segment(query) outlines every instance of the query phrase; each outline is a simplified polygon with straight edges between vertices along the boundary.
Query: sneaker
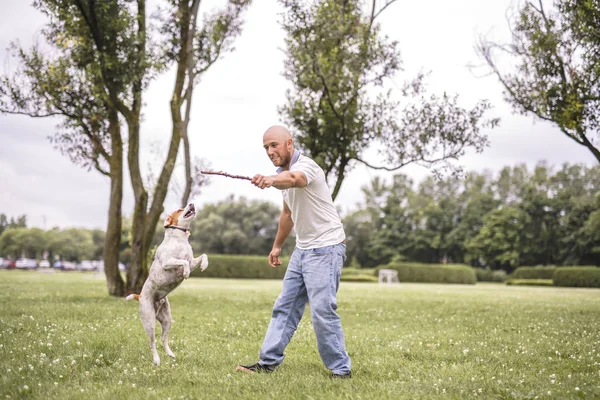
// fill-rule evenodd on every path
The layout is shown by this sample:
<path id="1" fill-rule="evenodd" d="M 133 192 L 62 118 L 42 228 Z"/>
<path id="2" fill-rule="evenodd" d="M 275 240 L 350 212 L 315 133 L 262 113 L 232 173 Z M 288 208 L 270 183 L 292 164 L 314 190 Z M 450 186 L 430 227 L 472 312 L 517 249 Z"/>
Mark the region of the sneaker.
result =
<path id="1" fill-rule="evenodd" d="M 277 367 L 276 365 L 262 365 L 259 363 L 255 363 L 255 364 L 247 366 L 238 365 L 236 368 L 236 371 L 241 371 L 249 373 L 270 373 L 274 371 Z"/>
<path id="2" fill-rule="evenodd" d="M 340 374 L 332 373 L 331 378 L 336 379 L 348 379 L 352 377 L 352 373 L 350 372 L 349 372 L 345 374 Z"/>

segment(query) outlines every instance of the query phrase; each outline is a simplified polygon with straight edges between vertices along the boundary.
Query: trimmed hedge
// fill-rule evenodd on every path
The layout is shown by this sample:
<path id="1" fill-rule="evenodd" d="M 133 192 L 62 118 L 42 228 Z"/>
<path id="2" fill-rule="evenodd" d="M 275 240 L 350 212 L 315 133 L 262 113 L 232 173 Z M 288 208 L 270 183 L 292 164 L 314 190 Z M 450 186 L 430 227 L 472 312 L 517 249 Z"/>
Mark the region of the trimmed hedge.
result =
<path id="1" fill-rule="evenodd" d="M 600 268 L 596 267 L 561 267 L 556 269 L 553 278 L 555 286 L 570 287 L 585 287 L 600 288 Z"/>
<path id="2" fill-rule="evenodd" d="M 475 272 L 473 268 L 465 265 L 455 264 L 446 264 L 448 265 L 438 264 L 408 263 L 402 262 L 392 262 L 387 265 L 377 268 L 375 273 L 377 276 L 379 269 L 393 269 L 398 271 L 398 277 L 400 282 L 446 283 L 459 284 L 475 284 L 477 280 Z"/>
<path id="3" fill-rule="evenodd" d="M 367 282 L 371 283 L 373 282 L 377 283 L 378 281 L 378 277 L 371 275 L 364 274 L 362 275 L 347 275 L 345 276 L 342 272 L 341 280 L 340 278 L 341 281 L 350 282 Z"/>
<path id="4" fill-rule="evenodd" d="M 208 254 L 209 267 L 203 272 L 198 268 L 191 273 L 192 277 L 232 278 L 245 279 L 282 279 L 285 274 L 289 259 L 289 257 L 281 257 L 282 264 L 274 268 L 270 267 L 267 256 L 237 255 L 230 255 Z"/>
<path id="5" fill-rule="evenodd" d="M 506 285 L 523 286 L 553 286 L 553 280 L 551 279 L 510 279 L 506 281 Z"/>
<path id="6" fill-rule="evenodd" d="M 557 268 L 553 266 L 538 266 L 534 267 L 519 267 L 510 275 L 510 279 L 553 279 L 553 275 Z"/>
<path id="7" fill-rule="evenodd" d="M 489 268 L 475 268 L 476 277 L 478 282 L 505 282 L 507 278 L 507 273 L 503 270 L 492 270 Z"/>
<path id="8" fill-rule="evenodd" d="M 342 269 L 341 281 L 352 282 L 378 282 L 378 277 L 374 274 L 375 270 L 373 269 L 363 269 L 351 267 L 346 267 Z"/>

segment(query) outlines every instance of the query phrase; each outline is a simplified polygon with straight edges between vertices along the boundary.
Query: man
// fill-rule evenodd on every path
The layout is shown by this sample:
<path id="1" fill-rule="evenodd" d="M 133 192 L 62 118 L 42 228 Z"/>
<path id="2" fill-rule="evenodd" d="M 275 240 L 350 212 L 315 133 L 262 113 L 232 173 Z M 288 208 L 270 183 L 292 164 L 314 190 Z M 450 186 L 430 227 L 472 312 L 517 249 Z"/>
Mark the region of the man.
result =
<path id="1" fill-rule="evenodd" d="M 318 349 L 323 362 L 335 378 L 351 378 L 351 361 L 345 349 L 344 336 L 339 315 L 336 313 L 337 305 L 336 297 L 346 250 L 344 229 L 331 197 L 323 170 L 311 159 L 294 150 L 292 137 L 288 130 L 280 126 L 273 126 L 266 131 L 263 137 L 263 144 L 268 156 L 277 168 L 278 174 L 271 176 L 255 175 L 252 179 L 253 184 L 262 189 L 274 187 L 282 191 L 284 201 L 277 233 L 269 258 L 270 267 L 280 265 L 281 248 L 293 227 L 296 234 L 296 247 L 291 257 L 283 282 L 282 290 L 273 307 L 272 316 L 260 353 L 260 361 L 250 366 L 237 365 L 238 371 L 270 373 L 284 361 L 284 351 L 294 333 L 303 314 L 307 301 L 309 301 L 312 320 L 318 344 Z"/>

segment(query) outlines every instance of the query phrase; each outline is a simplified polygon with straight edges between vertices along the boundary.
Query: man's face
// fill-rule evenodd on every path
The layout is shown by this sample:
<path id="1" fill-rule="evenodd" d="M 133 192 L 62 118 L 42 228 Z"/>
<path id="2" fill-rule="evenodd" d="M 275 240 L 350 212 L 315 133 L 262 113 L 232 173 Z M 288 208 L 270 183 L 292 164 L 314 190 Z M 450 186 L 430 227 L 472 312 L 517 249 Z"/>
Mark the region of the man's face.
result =
<path id="1" fill-rule="evenodd" d="M 263 144 L 268 156 L 276 167 L 282 167 L 289 166 L 291 159 L 291 139 L 285 140 L 278 138 L 273 138 L 265 137 Z"/>

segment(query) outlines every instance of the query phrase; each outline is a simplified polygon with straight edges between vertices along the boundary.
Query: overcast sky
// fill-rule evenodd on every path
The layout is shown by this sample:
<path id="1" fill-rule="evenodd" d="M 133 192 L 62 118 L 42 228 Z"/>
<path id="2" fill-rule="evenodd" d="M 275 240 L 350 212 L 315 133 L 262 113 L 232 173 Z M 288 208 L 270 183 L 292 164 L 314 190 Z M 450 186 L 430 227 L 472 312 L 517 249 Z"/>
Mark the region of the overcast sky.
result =
<path id="1" fill-rule="evenodd" d="M 509 106 L 503 102 L 501 87 L 493 77 L 479 77 L 467 68 L 467 64 L 479 64 L 473 45 L 477 34 L 486 33 L 498 40 L 507 40 L 508 33 L 505 15 L 512 0 L 424 0 L 420 1 L 401 1 L 387 9 L 380 19 L 384 32 L 399 43 L 405 71 L 394 80 L 398 85 L 421 69 L 432 72 L 427 82 L 430 91 L 439 94 L 445 92 L 458 93 L 462 106 L 472 107 L 478 99 L 488 98 L 495 106 L 491 115 L 502 118 L 501 127 L 487 132 L 492 145 L 481 154 L 468 154 L 461 162 L 467 170 L 480 172 L 486 169 L 496 171 L 505 166 L 525 163 L 531 167 L 542 159 L 553 165 L 580 162 L 592 165 L 595 161 L 588 151 L 563 135 L 557 128 L 529 117 L 513 115 Z M 214 65 L 196 88 L 190 128 L 192 155 L 208 159 L 213 169 L 241 175 L 272 174 L 275 170 L 262 149 L 262 135 L 265 129 L 280 122 L 276 107 L 285 101 L 285 90 L 290 86 L 283 77 L 283 32 L 279 25 L 281 10 L 276 0 L 255 0 L 247 13 L 243 34 L 236 42 L 236 50 Z M 52 227 L 84 227 L 105 229 L 110 180 L 94 170 L 88 171 L 74 165 L 47 140 L 53 134 L 57 120 L 0 115 L 0 212 L 12 216 L 27 214 L 29 225 L 48 229 Z M 146 174 L 151 163 L 158 167 L 157 161 L 166 150 L 171 128 L 169 102 L 174 80 L 173 74 L 167 74 L 152 83 L 145 96 L 144 121 L 142 128 L 142 166 Z M 13 39 L 27 47 L 40 38 L 45 18 L 26 1 L 0 0 L 0 48 L 5 49 Z M 281 194 L 275 189 L 259 190 L 246 181 L 215 177 L 203 193 L 192 200 L 198 205 L 217 202 L 232 194 L 281 203 Z M 362 199 L 360 188 L 377 175 L 390 179 L 391 174 L 371 171 L 359 164 L 346 179 L 336 201 L 344 213 L 351 212 Z M 130 215 L 133 203 L 127 171 L 125 174 L 123 213 Z M 408 167 L 400 171 L 419 181 L 429 173 L 420 167 Z M 14 70 L 16 64 L 2 51 L 0 71 Z M 178 206 L 177 197 L 170 195 L 164 207 L 169 210 Z M 223 2 L 203 0 L 201 13 Z M 378 161 L 375 152 L 371 150 L 371 162 Z"/>

